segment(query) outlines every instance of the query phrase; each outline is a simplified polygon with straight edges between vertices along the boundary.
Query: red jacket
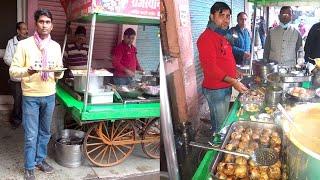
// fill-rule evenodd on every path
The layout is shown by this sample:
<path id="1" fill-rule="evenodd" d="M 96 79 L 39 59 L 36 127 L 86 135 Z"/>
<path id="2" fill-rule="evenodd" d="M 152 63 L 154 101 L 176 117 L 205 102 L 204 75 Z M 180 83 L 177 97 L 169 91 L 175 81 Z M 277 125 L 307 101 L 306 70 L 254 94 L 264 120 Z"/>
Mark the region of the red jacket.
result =
<path id="1" fill-rule="evenodd" d="M 134 72 L 137 70 L 142 70 L 138 61 L 137 56 L 136 57 L 137 51 L 136 49 L 132 44 L 130 48 L 127 44 L 126 44 L 123 42 L 116 46 L 116 47 L 113 54 L 113 58 L 112 62 L 114 69 L 114 76 L 117 77 L 128 77 L 124 70 L 126 68 Z"/>
<path id="2" fill-rule="evenodd" d="M 199 53 L 199 58 L 200 62 L 203 72 L 204 77 L 202 87 L 209 89 L 220 89 L 230 87 L 231 85 L 223 80 L 225 76 L 229 76 L 236 79 L 236 65 L 234 57 L 232 51 L 232 47 L 225 37 L 207 28 L 200 36 L 197 42 L 197 45 Z"/>

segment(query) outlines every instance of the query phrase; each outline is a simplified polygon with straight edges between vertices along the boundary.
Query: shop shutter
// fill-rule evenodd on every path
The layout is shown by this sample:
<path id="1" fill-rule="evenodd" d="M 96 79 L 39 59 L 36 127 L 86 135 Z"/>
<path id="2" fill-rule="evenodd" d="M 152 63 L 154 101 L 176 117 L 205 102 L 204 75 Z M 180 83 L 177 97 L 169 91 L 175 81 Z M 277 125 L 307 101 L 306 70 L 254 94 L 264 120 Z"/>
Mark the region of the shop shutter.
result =
<path id="1" fill-rule="evenodd" d="M 93 55 L 93 59 L 107 59 L 111 57 L 111 53 L 113 49 L 117 42 L 118 35 L 119 29 L 119 24 L 106 24 L 96 23 L 95 36 Z M 59 0 L 38 0 L 38 8 L 46 8 L 50 10 L 53 15 L 54 27 L 52 34 L 52 39 L 56 41 L 61 45 L 62 45 L 64 37 L 66 18 L 64 11 L 61 5 Z M 86 27 L 87 31 L 87 39 L 89 43 L 90 31 L 90 24 L 81 24 Z M 79 23 L 72 23 L 71 27 L 72 29 L 72 37 L 67 38 L 72 38 L 76 28 Z M 105 63 L 97 62 L 103 65 L 109 63 Z"/>
<path id="2" fill-rule="evenodd" d="M 139 60 L 141 65 L 144 69 L 146 71 L 152 71 L 156 70 L 159 64 L 160 54 L 160 41 L 159 34 L 160 28 L 156 26 L 138 26 L 137 39 L 136 44 L 138 53 L 137 56 Z"/>
<path id="3" fill-rule="evenodd" d="M 203 76 L 201 67 L 199 61 L 199 57 L 198 50 L 196 44 L 198 38 L 202 32 L 203 32 L 207 25 L 210 13 L 210 9 L 211 7 L 215 2 L 216 1 L 204 0 L 189 0 L 190 15 L 191 21 L 192 34 L 194 53 L 194 58 L 196 71 L 197 87 L 199 93 L 202 94 L 201 88 L 202 84 Z M 234 16 L 238 15 L 237 14 L 237 13 L 244 10 L 244 1 L 238 2 L 239 1 L 224 0 L 223 2 L 227 3 L 232 9 L 232 23 L 229 25 L 233 26 L 236 22 L 236 16 L 234 20 Z M 242 3 L 242 8 L 243 9 L 239 8 Z M 232 7 L 238 7 L 235 9 Z"/>

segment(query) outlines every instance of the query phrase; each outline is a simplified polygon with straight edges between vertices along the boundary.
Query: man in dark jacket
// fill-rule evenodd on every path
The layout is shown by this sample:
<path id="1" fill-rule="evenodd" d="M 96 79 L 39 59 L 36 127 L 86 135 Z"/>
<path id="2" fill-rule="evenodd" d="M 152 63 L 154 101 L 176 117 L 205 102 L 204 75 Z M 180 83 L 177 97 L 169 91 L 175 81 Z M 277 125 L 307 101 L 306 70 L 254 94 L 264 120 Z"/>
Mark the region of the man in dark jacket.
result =
<path id="1" fill-rule="evenodd" d="M 203 92 L 208 102 L 211 116 L 212 131 L 215 132 L 219 130 L 228 112 L 232 88 L 233 87 L 240 92 L 246 91 L 247 89 L 242 83 L 237 80 L 238 75 L 235 60 L 232 51 L 232 46 L 228 39 L 230 39 L 227 33 L 230 22 L 231 10 L 227 4 L 223 2 L 217 2 L 211 7 L 210 14 L 210 19 L 206 29 L 200 36 L 197 42 L 197 45 L 199 53 L 199 58 L 203 72 L 204 77 L 202 86 L 203 88 Z"/>
<path id="2" fill-rule="evenodd" d="M 237 16 L 237 20 L 238 24 L 234 27 L 230 29 L 231 33 L 236 37 L 234 42 L 233 49 L 233 53 L 235 57 L 236 60 L 236 64 L 240 65 L 244 65 L 246 60 L 249 60 L 251 55 L 250 54 L 251 39 L 250 36 L 248 29 L 246 28 L 247 14 L 244 12 L 240 12 Z"/>
<path id="3" fill-rule="evenodd" d="M 305 44 L 304 48 L 305 54 L 305 60 L 306 62 L 310 62 L 310 59 L 308 58 L 312 58 L 312 59 L 316 58 L 320 58 L 320 22 L 315 24 L 311 27 L 311 28 L 308 34 Z M 311 63 L 315 64 L 314 63 L 312 60 Z"/>

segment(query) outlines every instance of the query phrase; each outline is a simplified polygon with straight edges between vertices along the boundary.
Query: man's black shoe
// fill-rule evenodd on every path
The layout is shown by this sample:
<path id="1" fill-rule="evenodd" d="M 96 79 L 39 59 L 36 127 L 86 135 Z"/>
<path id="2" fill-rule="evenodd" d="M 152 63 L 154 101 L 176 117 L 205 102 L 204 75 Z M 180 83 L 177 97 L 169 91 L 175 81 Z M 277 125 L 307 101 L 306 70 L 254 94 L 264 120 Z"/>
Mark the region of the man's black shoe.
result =
<path id="1" fill-rule="evenodd" d="M 35 180 L 34 170 L 27 170 L 26 168 L 24 175 L 24 180 Z"/>
<path id="2" fill-rule="evenodd" d="M 49 174 L 53 173 L 54 170 L 52 166 L 50 166 L 45 160 L 40 163 L 41 164 L 36 165 L 37 168 L 42 171 Z"/>

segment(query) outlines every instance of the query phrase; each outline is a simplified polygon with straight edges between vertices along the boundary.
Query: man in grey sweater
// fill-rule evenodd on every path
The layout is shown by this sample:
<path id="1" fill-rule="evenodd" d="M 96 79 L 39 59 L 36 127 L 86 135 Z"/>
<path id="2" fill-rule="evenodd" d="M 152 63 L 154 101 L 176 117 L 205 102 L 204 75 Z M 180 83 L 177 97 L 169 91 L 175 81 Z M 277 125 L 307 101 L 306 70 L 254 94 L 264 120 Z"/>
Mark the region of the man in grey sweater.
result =
<path id="1" fill-rule="evenodd" d="M 302 38 L 298 30 L 291 26 L 290 23 L 292 19 L 292 10 L 290 6 L 283 6 L 280 11 L 279 17 L 280 25 L 272 29 L 268 32 L 265 44 L 264 52 L 263 56 L 264 60 L 278 62 L 279 65 L 284 66 L 295 66 L 297 57 L 297 52 L 302 45 Z"/>

